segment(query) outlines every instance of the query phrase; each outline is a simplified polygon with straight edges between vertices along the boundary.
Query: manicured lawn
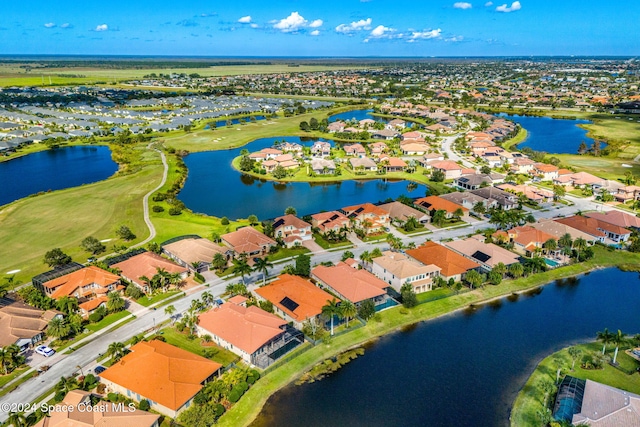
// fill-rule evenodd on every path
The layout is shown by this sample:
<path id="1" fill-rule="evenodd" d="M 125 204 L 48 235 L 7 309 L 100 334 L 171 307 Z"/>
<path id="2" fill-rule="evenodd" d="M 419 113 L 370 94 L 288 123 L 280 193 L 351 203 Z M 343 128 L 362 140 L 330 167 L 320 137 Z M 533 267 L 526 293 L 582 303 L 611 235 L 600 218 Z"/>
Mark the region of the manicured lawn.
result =
<path id="1" fill-rule="evenodd" d="M 6 375 L 0 375 L 0 387 L 3 387 L 8 383 L 25 372 L 30 369 L 29 365 L 24 367 L 15 369 L 14 371 Z"/>
<path id="2" fill-rule="evenodd" d="M 269 261 L 274 262 L 287 258 L 296 256 L 301 254 L 310 253 L 310 250 L 304 247 L 297 247 L 292 248 L 279 248 L 278 252 L 274 254 L 269 254 L 268 257 Z"/>
<path id="3" fill-rule="evenodd" d="M 206 349 L 210 349 L 216 351 L 216 352 L 212 359 L 213 360 L 226 366 L 240 358 L 237 355 L 212 343 L 206 345 L 202 345 L 202 341 L 199 337 L 192 340 L 188 339 L 187 335 L 179 332 L 173 327 L 167 327 L 160 331 L 166 342 L 196 354 L 203 356 Z"/>
<path id="4" fill-rule="evenodd" d="M 445 287 L 446 288 L 438 288 L 428 292 L 424 292 L 417 295 L 417 299 L 419 303 L 425 303 L 431 301 L 433 301 L 451 296 L 456 294 L 456 291 Z"/>
<path id="5" fill-rule="evenodd" d="M 347 240 L 341 242 L 333 243 L 326 240 L 324 238 L 321 234 L 317 233 L 313 233 L 313 237 L 316 243 L 324 249 L 343 248 L 347 248 L 352 246 L 352 243 Z"/>
<path id="6" fill-rule="evenodd" d="M 151 305 L 164 300 L 172 297 L 181 293 L 183 291 L 176 290 L 173 290 L 162 293 L 158 293 L 154 295 L 150 296 L 146 296 L 139 298 L 136 302 L 141 305 L 147 307 L 151 306 Z"/>
<path id="7" fill-rule="evenodd" d="M 523 128 L 520 128 L 519 132 L 511 139 L 503 143 L 502 146 L 505 150 L 511 150 L 512 147 L 516 146 L 525 140 L 528 134 L 527 130 Z"/>
<path id="8" fill-rule="evenodd" d="M 585 370 L 580 367 L 581 355 L 576 361 L 574 370 L 571 372 L 572 360 L 566 348 L 547 357 L 540 363 L 516 398 L 511 414 L 511 426 L 516 427 L 528 425 L 539 425 L 538 411 L 542 410 L 544 406 L 544 394 L 539 387 L 540 381 L 548 381 L 555 382 L 558 366 L 562 367 L 562 373 L 581 379 L 588 379 L 628 391 L 636 394 L 640 393 L 640 375 L 628 375 L 605 362 L 603 369 L 593 370 Z M 624 369 L 635 370 L 640 364 L 620 350 L 617 360 Z M 589 353 L 601 353 L 602 345 L 598 342 L 575 346 L 582 351 L 583 355 Z M 555 394 L 551 394 L 547 400 L 548 407 L 552 406 Z M 613 358 L 613 346 L 609 344 L 607 356 Z"/>
<path id="9" fill-rule="evenodd" d="M 99 322 L 87 325 L 85 328 L 93 332 L 95 332 L 103 328 L 107 327 L 120 320 L 123 319 L 131 314 L 128 310 L 122 310 L 124 311 L 117 312 L 109 315 L 105 317 Z"/>
<path id="10" fill-rule="evenodd" d="M 304 372 L 323 360 L 336 354 L 350 347 L 358 345 L 407 325 L 437 317 L 468 306 L 516 292 L 525 291 L 558 279 L 577 275 L 590 269 L 627 263 L 636 265 L 640 264 L 640 255 L 619 251 L 611 252 L 596 246 L 594 259 L 584 263 L 559 268 L 543 273 L 516 280 L 506 280 L 496 286 L 489 286 L 418 305 L 405 314 L 401 313 L 401 306 L 391 308 L 380 313 L 381 321 L 371 320 L 367 325 L 334 338 L 327 344 L 320 344 L 265 375 L 247 392 L 237 404 L 220 419 L 219 424 L 223 426 L 235 426 L 248 425 L 257 415 L 269 396 L 296 379 Z"/>
<path id="11" fill-rule="evenodd" d="M 131 244 L 142 240 L 148 236 L 148 230 L 143 220 L 142 209 L 142 197 L 160 181 L 162 170 L 159 161 L 159 156 L 150 153 L 150 158 L 140 170 L 128 175 L 116 176 L 101 182 L 53 192 L 20 200 L 0 208 L 0 263 L 0 275 L 15 269 L 21 270 L 16 276 L 16 283 L 29 281 L 33 276 L 50 269 L 41 261 L 46 251 L 58 247 L 80 262 L 85 261 L 89 255 L 80 248 L 80 243 L 86 236 L 93 236 L 100 240 L 114 239 L 106 243 L 108 252 L 113 244 Z M 115 231 L 119 225 L 127 225 L 137 237 L 133 242 L 125 242 L 116 238 Z"/>

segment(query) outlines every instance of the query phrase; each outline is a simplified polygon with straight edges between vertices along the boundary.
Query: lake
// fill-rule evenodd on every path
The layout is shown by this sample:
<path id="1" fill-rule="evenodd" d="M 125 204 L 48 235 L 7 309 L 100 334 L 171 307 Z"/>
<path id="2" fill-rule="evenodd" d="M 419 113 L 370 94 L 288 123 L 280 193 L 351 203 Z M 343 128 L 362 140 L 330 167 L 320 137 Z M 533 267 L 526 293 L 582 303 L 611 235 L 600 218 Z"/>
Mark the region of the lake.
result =
<path id="1" fill-rule="evenodd" d="M 517 394 L 541 359 L 570 344 L 595 339 L 596 332 L 607 328 L 633 334 L 639 332 L 638 313 L 640 309 L 640 281 L 637 273 L 626 273 L 613 268 L 593 272 L 582 277 L 563 280 L 518 297 L 511 297 L 474 309 L 469 309 L 386 336 L 367 346 L 365 355 L 353 361 L 331 376 L 315 383 L 300 386 L 290 385 L 271 397 L 253 426 L 311 427 L 338 426 L 467 426 L 472 427 L 507 426 L 511 407 Z"/>
<path id="2" fill-rule="evenodd" d="M 387 120 L 379 117 L 374 116 L 371 114 L 375 110 L 371 109 L 363 109 L 361 110 L 352 110 L 344 112 L 329 116 L 328 121 L 333 122 L 339 120 L 345 121 L 356 120 L 358 121 L 366 119 L 370 119 L 375 120 L 381 122 L 387 122 Z"/>
<path id="3" fill-rule="evenodd" d="M 262 138 L 236 149 L 204 152 L 191 154 L 184 158 L 188 171 L 188 177 L 183 188 L 178 197 L 194 212 L 221 217 L 225 216 L 231 219 L 245 218 L 252 214 L 257 215 L 259 219 L 269 219 L 282 215 L 287 206 L 295 206 L 299 216 L 325 211 L 338 209 L 342 207 L 367 202 L 376 202 L 391 198 L 395 199 L 402 194 L 418 197 L 426 194 L 428 187 L 418 184 L 414 190 L 408 191 L 408 181 L 392 181 L 380 179 L 357 181 L 353 180 L 328 183 L 280 183 L 259 179 L 242 173 L 232 168 L 231 164 L 233 159 L 240 155 L 240 151 L 245 148 L 252 152 L 271 146 L 277 141 L 284 140 L 310 146 L 314 143 L 308 138 L 292 137 Z"/>
<path id="4" fill-rule="evenodd" d="M 580 124 L 588 124 L 593 122 L 586 120 L 553 119 L 548 117 L 525 116 L 501 114 L 499 115 L 520 124 L 523 128 L 527 130 L 527 139 L 518 145 L 518 148 L 528 147 L 534 150 L 560 154 L 577 154 L 581 142 L 583 141 L 590 147 L 594 141 L 586 135 L 588 131 L 578 126 Z M 605 148 L 605 144 L 601 144 L 601 148 Z"/>
<path id="5" fill-rule="evenodd" d="M 103 180 L 114 174 L 118 169 L 117 163 L 112 160 L 109 148 L 105 146 L 71 146 L 41 151 L 0 163 L 0 182 L 2 186 L 0 190 L 0 206 L 42 191 L 56 190 L 79 186 Z"/>

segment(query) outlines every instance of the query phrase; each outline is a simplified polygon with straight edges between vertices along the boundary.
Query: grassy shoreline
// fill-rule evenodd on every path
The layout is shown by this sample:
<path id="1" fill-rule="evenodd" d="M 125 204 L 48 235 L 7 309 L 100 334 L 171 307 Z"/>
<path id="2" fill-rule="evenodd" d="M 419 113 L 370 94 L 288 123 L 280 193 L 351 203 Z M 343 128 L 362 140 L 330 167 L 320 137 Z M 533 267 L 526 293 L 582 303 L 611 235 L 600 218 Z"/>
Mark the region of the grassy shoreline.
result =
<path id="1" fill-rule="evenodd" d="M 250 389 L 237 404 L 233 407 L 220 419 L 219 424 L 223 426 L 233 426 L 248 425 L 255 419 L 270 396 L 293 381 L 316 364 L 345 350 L 368 342 L 412 324 L 433 319 L 465 309 L 472 305 L 485 304 L 494 300 L 506 297 L 512 294 L 526 292 L 559 279 L 573 276 L 596 269 L 614 266 L 626 263 L 636 265 L 640 264 L 640 255 L 621 252 L 610 252 L 605 249 L 597 247 L 595 257 L 589 261 L 560 268 L 520 279 L 503 281 L 500 285 L 487 287 L 428 302 L 409 310 L 407 314 L 402 314 L 400 306 L 381 312 L 381 321 L 370 320 L 366 326 L 334 338 L 327 344 L 320 344 L 267 374 Z"/>

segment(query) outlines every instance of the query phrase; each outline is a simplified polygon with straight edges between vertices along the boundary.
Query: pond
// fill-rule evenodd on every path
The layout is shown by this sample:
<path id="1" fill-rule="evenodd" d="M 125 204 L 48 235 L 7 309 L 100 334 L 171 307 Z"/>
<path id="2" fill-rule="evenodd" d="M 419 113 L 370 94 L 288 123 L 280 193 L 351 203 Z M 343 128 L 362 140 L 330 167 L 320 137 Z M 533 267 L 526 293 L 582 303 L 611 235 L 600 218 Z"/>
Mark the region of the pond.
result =
<path id="1" fill-rule="evenodd" d="M 518 123 L 522 127 L 527 130 L 527 139 L 518 145 L 518 148 L 528 147 L 534 150 L 558 154 L 577 154 L 580 144 L 584 141 L 589 148 L 595 141 L 587 136 L 587 131 L 577 125 L 593 123 L 590 121 L 584 120 L 555 119 L 547 117 L 527 116 L 500 114 L 503 117 Z M 605 144 L 601 144 L 601 148 L 605 148 Z"/>
<path id="2" fill-rule="evenodd" d="M 0 182 L 2 186 L 0 190 L 0 206 L 39 192 L 64 189 L 103 180 L 114 174 L 118 169 L 118 165 L 112 160 L 109 148 L 105 146 L 71 146 L 37 152 L 0 163 Z"/>
<path id="3" fill-rule="evenodd" d="M 375 120 L 381 122 L 387 122 L 387 120 L 379 117 L 374 116 L 371 114 L 375 110 L 371 109 L 362 109 L 360 110 L 352 110 L 332 115 L 328 119 L 329 122 L 334 122 L 338 120 L 347 121 L 354 120 L 361 121 L 359 120 L 370 119 Z"/>
<path id="4" fill-rule="evenodd" d="M 331 376 L 318 382 L 300 386 L 290 385 L 271 397 L 253 426 L 321 427 L 329 425 L 358 426 L 470 426 L 507 426 L 511 407 L 516 396 L 539 361 L 548 355 L 572 343 L 595 339 L 596 332 L 608 328 L 633 334 L 638 332 L 637 314 L 640 309 L 640 281 L 637 273 L 628 273 L 608 268 L 577 278 L 562 280 L 533 291 L 526 295 L 512 296 L 475 309 L 469 309 L 386 336 L 367 346 L 365 355 L 353 361 Z"/>
<path id="5" fill-rule="evenodd" d="M 196 212 L 220 217 L 225 216 L 231 219 L 245 218 L 252 214 L 257 215 L 259 219 L 269 219 L 282 215 L 287 206 L 295 206 L 299 216 L 325 211 L 334 210 L 346 206 L 367 202 L 378 202 L 404 194 L 413 197 L 421 197 L 427 193 L 427 187 L 419 184 L 412 190 L 408 187 L 409 181 L 393 181 L 380 179 L 368 180 L 355 180 L 321 183 L 307 183 L 303 182 L 285 183 L 263 180 L 241 173 L 231 167 L 231 163 L 234 158 L 240 155 L 240 151 L 245 148 L 252 152 L 271 146 L 277 141 L 296 142 L 310 147 L 314 140 L 298 137 L 275 137 L 259 139 L 237 149 L 193 153 L 184 158 L 188 171 L 188 177 L 183 189 L 178 196 L 188 208 Z"/>

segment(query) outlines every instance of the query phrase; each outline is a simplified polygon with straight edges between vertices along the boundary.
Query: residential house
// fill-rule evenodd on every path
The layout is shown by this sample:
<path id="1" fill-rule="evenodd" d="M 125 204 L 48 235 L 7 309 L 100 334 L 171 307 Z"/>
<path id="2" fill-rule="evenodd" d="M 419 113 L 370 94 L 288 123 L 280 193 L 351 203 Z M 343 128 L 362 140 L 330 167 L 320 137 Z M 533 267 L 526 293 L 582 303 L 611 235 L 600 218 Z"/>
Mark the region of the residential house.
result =
<path id="1" fill-rule="evenodd" d="M 542 163 L 535 163 L 533 169 L 532 174 L 538 177 L 542 181 L 551 181 L 558 178 L 558 174 L 559 168 L 553 165 Z"/>
<path id="2" fill-rule="evenodd" d="M 552 219 L 540 219 L 536 222 L 529 225 L 532 227 L 538 229 L 553 236 L 557 241 L 566 234 L 570 235 L 572 240 L 574 241 L 579 238 L 582 238 L 592 245 L 597 240 L 591 235 L 562 223 L 556 221 Z"/>
<path id="3" fill-rule="evenodd" d="M 415 249 L 406 250 L 406 254 L 425 265 L 435 265 L 441 269 L 440 274 L 445 280 L 454 279 L 454 281 L 461 281 L 469 270 L 480 268 L 479 264 L 468 259 L 454 251 L 433 241 L 428 241 L 421 246 Z"/>
<path id="4" fill-rule="evenodd" d="M 404 171 L 407 166 L 406 161 L 405 163 L 402 159 L 395 157 L 390 157 L 388 160 L 388 164 L 384 165 L 384 169 L 385 168 L 387 173 L 394 172 L 400 172 Z"/>
<path id="5" fill-rule="evenodd" d="M 213 258 L 218 253 L 223 255 L 228 262 L 232 256 L 232 251 L 228 248 L 216 244 L 207 239 L 201 238 L 187 238 L 173 242 L 162 247 L 163 252 L 177 263 L 191 271 L 198 272 L 206 271 L 210 269 Z"/>
<path id="6" fill-rule="evenodd" d="M 434 212 L 438 210 L 444 210 L 446 213 L 446 218 L 452 218 L 457 211 L 461 210 L 463 214 L 468 213 L 468 209 L 460 205 L 443 198 L 439 196 L 429 196 L 417 199 L 414 201 L 414 205 L 420 208 L 427 210 L 433 216 Z"/>
<path id="7" fill-rule="evenodd" d="M 123 411 L 115 403 L 101 402 L 94 404 L 91 392 L 77 389 L 69 391 L 60 402 L 55 405 L 56 410 L 49 411 L 46 416 L 36 423 L 33 427 L 119 427 L 123 426 L 130 427 L 159 427 L 159 421 L 160 415 L 151 413 L 134 408 L 130 408 L 125 405 Z"/>
<path id="8" fill-rule="evenodd" d="M 123 290 L 124 286 L 121 285 L 119 276 L 110 272 L 94 266 L 89 266 L 73 272 L 42 283 L 41 288 L 46 295 L 54 299 L 58 299 L 62 297 L 72 297 L 77 298 L 80 302 L 106 295 L 110 292 Z"/>
<path id="9" fill-rule="evenodd" d="M 283 151 L 278 149 L 272 148 L 265 148 L 260 151 L 260 152 L 264 154 L 267 161 L 268 160 L 272 160 L 279 156 L 283 154 Z"/>
<path id="10" fill-rule="evenodd" d="M 337 121 L 330 123 L 327 127 L 328 133 L 343 132 L 345 128 L 345 123 L 343 122 Z"/>
<path id="11" fill-rule="evenodd" d="M 515 158 L 513 162 L 510 166 L 510 170 L 515 173 L 524 174 L 530 174 L 534 169 L 535 165 L 534 161 L 526 157 L 519 158 Z"/>
<path id="12" fill-rule="evenodd" d="M 267 367 L 277 359 L 303 342 L 304 338 L 300 332 L 289 326 L 285 320 L 256 306 L 245 307 L 228 302 L 198 316 L 197 330 L 200 336 L 210 335 L 216 344 L 240 356 L 246 363 L 263 369 Z"/>
<path id="13" fill-rule="evenodd" d="M 474 190 L 478 189 L 482 187 L 491 186 L 495 184 L 503 182 L 505 177 L 503 175 L 496 173 L 485 174 L 479 173 L 475 173 L 473 174 L 469 174 L 463 175 L 459 177 L 454 180 L 454 185 L 459 188 L 465 190 Z"/>
<path id="14" fill-rule="evenodd" d="M 401 144 L 400 148 L 403 154 L 412 156 L 415 155 L 424 155 L 429 152 L 430 147 L 427 143 L 421 143 L 413 142 L 409 143 Z"/>
<path id="15" fill-rule="evenodd" d="M 251 227 L 242 227 L 233 232 L 222 235 L 221 238 L 222 242 L 233 250 L 238 255 L 245 254 L 249 256 L 259 256 L 268 254 L 273 247 L 277 246 L 277 243 L 272 239 Z"/>
<path id="16" fill-rule="evenodd" d="M 433 161 L 428 163 L 430 167 L 434 170 L 440 171 L 444 173 L 445 179 L 454 179 L 462 175 L 463 167 L 455 162 L 448 160 L 443 160 L 441 161 Z"/>
<path id="17" fill-rule="evenodd" d="M 323 141 L 316 141 L 311 148 L 311 153 L 312 153 L 314 157 L 327 157 L 331 155 L 331 146 L 329 142 Z"/>
<path id="18" fill-rule="evenodd" d="M 424 224 L 429 223 L 429 215 L 412 207 L 396 201 L 377 206 L 387 212 L 392 222 L 400 226 L 403 226 L 409 218 L 415 218 L 419 223 Z"/>
<path id="19" fill-rule="evenodd" d="M 419 161 L 422 166 L 427 169 L 432 169 L 431 164 L 434 162 L 439 161 L 443 161 L 444 159 L 444 155 L 440 153 L 435 152 L 431 152 L 424 155 Z"/>
<path id="20" fill-rule="evenodd" d="M 317 175 L 331 175 L 335 174 L 336 170 L 336 166 L 334 161 L 330 159 L 317 158 L 313 158 L 310 163 L 311 170 Z"/>
<path id="21" fill-rule="evenodd" d="M 349 218 L 340 212 L 336 211 L 332 211 L 328 212 L 325 212 L 312 215 L 312 226 L 319 229 L 320 233 L 324 234 L 332 230 L 336 232 L 340 231 L 340 230 L 349 228 L 350 224 Z"/>
<path id="22" fill-rule="evenodd" d="M 510 210 L 518 207 L 519 203 L 517 195 L 512 194 L 494 187 L 486 187 L 484 188 L 480 188 L 476 190 L 472 190 L 471 193 L 481 197 L 488 200 L 493 200 L 497 206 L 504 210 Z"/>
<path id="23" fill-rule="evenodd" d="M 575 173 L 567 174 L 559 176 L 553 180 L 553 185 L 570 186 L 576 188 L 589 188 L 593 189 L 598 188 L 604 186 L 605 180 L 588 173 L 584 172 L 577 172 Z"/>
<path id="24" fill-rule="evenodd" d="M 519 256 L 503 248 L 492 243 L 485 243 L 485 237 L 481 235 L 476 235 L 463 240 L 455 240 L 444 244 L 445 245 L 471 260 L 481 265 L 484 270 L 488 272 L 494 268 L 497 264 L 502 263 L 506 266 L 519 263 Z"/>
<path id="25" fill-rule="evenodd" d="M 399 138 L 401 134 L 396 130 L 386 129 L 382 129 L 384 130 L 377 130 L 372 132 L 372 138 L 377 139 L 388 140 L 392 140 L 395 138 Z"/>
<path id="26" fill-rule="evenodd" d="M 422 293 L 432 290 L 433 282 L 440 274 L 441 269 L 435 265 L 425 265 L 406 255 L 400 252 L 384 251 L 382 256 L 374 258 L 369 265 L 369 270 L 379 278 L 390 285 L 396 292 L 400 293 L 402 286 L 406 283 L 411 283 L 414 293 Z"/>
<path id="27" fill-rule="evenodd" d="M 615 225 L 620 227 L 632 229 L 640 229 L 640 220 L 637 216 L 628 214 L 620 211 L 614 210 L 606 212 L 593 212 L 585 213 L 584 215 L 590 218 L 594 218 L 601 221 Z"/>
<path id="28" fill-rule="evenodd" d="M 387 145 L 383 142 L 375 142 L 368 145 L 368 146 L 372 154 L 373 155 L 380 154 L 384 152 L 388 149 Z"/>
<path id="29" fill-rule="evenodd" d="M 569 217 L 556 219 L 556 221 L 577 229 L 586 233 L 592 236 L 599 241 L 606 244 L 606 239 L 616 243 L 626 242 L 631 237 L 631 231 L 626 228 L 606 222 L 596 217 L 580 216 L 576 215 Z"/>
<path id="30" fill-rule="evenodd" d="M 443 199 L 452 202 L 465 208 L 471 210 L 479 203 L 483 204 L 487 210 L 498 206 L 497 202 L 492 199 L 486 199 L 469 192 L 465 191 L 466 192 L 457 192 L 449 193 L 438 196 Z"/>
<path id="31" fill-rule="evenodd" d="M 640 186 L 629 185 L 619 189 L 615 197 L 617 201 L 623 203 L 630 200 L 636 200 L 640 199 Z"/>
<path id="32" fill-rule="evenodd" d="M 529 185 L 524 184 L 518 185 L 514 185 L 507 183 L 497 185 L 497 188 L 509 192 L 520 195 L 524 195 L 527 199 L 533 202 L 540 203 L 548 203 L 553 201 L 554 197 L 554 193 L 553 191 Z"/>
<path id="33" fill-rule="evenodd" d="M 21 352 L 33 347 L 45 338 L 45 331 L 49 322 L 53 319 L 63 317 L 62 313 L 56 310 L 41 310 L 23 303 L 5 298 L 0 299 L 0 347 L 5 347 L 14 344 L 18 346 Z"/>
<path id="34" fill-rule="evenodd" d="M 353 221 L 356 226 L 364 228 L 367 233 L 380 232 L 390 225 L 389 213 L 383 209 L 370 203 L 364 203 L 366 204 L 355 205 L 342 208 L 339 211 Z"/>
<path id="35" fill-rule="evenodd" d="M 311 224 L 304 221 L 291 214 L 290 214 L 275 218 L 273 225 L 274 237 L 281 238 L 287 247 L 291 247 L 302 244 L 302 242 L 312 240 L 312 235 Z"/>
<path id="36" fill-rule="evenodd" d="M 186 279 L 189 273 L 188 269 L 177 264 L 161 256 L 151 252 L 144 252 L 112 265 L 110 267 L 120 271 L 120 275 L 126 280 L 142 289 L 146 293 L 151 291 L 150 286 L 143 278 L 152 279 L 161 269 L 170 274 L 178 274 L 182 279 Z"/>
<path id="37" fill-rule="evenodd" d="M 376 163 L 371 159 L 367 157 L 363 157 L 359 158 L 350 158 L 349 163 L 351 167 L 354 171 L 377 171 L 378 167 Z"/>
<path id="38" fill-rule="evenodd" d="M 118 393 L 137 402 L 148 400 L 151 409 L 172 418 L 176 418 L 182 411 L 190 407 L 194 397 L 202 388 L 205 384 L 215 378 L 219 373 L 222 365 L 190 352 L 158 340 L 142 341 L 132 346 L 129 353 L 100 374 L 101 381 L 107 386 L 107 391 Z"/>
<path id="39" fill-rule="evenodd" d="M 513 249 L 518 253 L 525 256 L 531 257 L 537 252 L 541 252 L 544 244 L 551 239 L 555 239 L 555 236 L 533 227 L 529 225 L 525 225 L 527 226 L 515 227 L 507 231 L 506 234 L 509 241 L 513 243 Z M 504 231 L 499 231 L 498 234 L 505 233 Z"/>
<path id="40" fill-rule="evenodd" d="M 343 262 L 341 262 L 334 266 L 330 266 L 318 265 L 311 270 L 311 277 L 316 280 L 321 288 L 326 288 L 343 300 L 348 300 L 357 306 L 361 305 L 364 300 L 372 300 L 378 310 L 384 308 L 392 304 L 388 296 L 386 290 L 390 285 L 375 276 L 366 270 L 361 270 L 352 267 Z"/>
<path id="41" fill-rule="evenodd" d="M 276 280 L 266 285 L 255 289 L 254 292 L 260 300 L 270 301 L 273 305 L 275 314 L 281 316 L 288 322 L 292 322 L 294 327 L 301 330 L 307 321 L 319 323 L 318 318 L 322 313 L 322 309 L 328 302 L 337 299 L 302 277 L 287 274 L 283 274 Z"/>
<path id="42" fill-rule="evenodd" d="M 358 143 L 354 143 L 356 144 L 348 144 L 344 145 L 343 149 L 348 156 L 353 156 L 362 157 L 366 156 L 366 151 L 364 147 L 360 144 Z"/>

